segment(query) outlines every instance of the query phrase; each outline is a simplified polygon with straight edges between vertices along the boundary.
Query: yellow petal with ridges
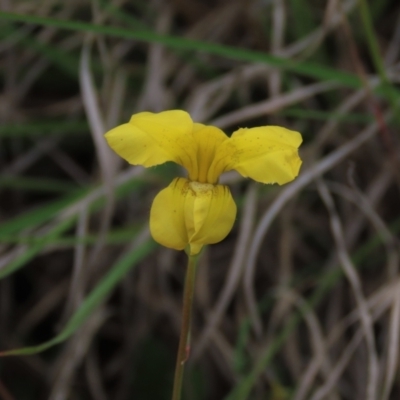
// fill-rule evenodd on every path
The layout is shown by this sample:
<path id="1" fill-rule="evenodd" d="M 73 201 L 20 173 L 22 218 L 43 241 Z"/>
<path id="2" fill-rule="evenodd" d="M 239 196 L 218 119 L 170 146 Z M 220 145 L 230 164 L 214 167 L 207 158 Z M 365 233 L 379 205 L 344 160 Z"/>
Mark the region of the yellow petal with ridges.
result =
<path id="1" fill-rule="evenodd" d="M 198 254 L 204 245 L 216 243 L 224 239 L 232 229 L 236 215 L 236 207 L 228 187 L 221 185 L 204 184 L 190 181 L 184 178 L 175 178 L 171 184 L 157 195 L 153 202 L 150 214 L 150 230 L 154 240 L 167 247 L 182 251 L 189 243 L 191 255 Z"/>
<path id="2" fill-rule="evenodd" d="M 186 193 L 185 207 L 184 211 L 185 217 L 185 223 L 187 230 L 189 242 L 191 250 L 191 254 L 197 254 L 205 244 L 211 244 L 219 242 L 225 238 L 231 230 L 235 220 L 236 214 L 236 206 L 229 190 L 227 186 L 220 185 L 204 184 L 197 182 L 189 182 L 189 189 Z"/>
<path id="3" fill-rule="evenodd" d="M 158 193 L 153 202 L 150 213 L 150 229 L 153 239 L 164 246 L 178 250 L 182 250 L 188 245 L 188 239 L 187 230 L 185 225 L 184 214 L 185 195 L 187 191 L 187 180 L 183 178 L 175 178 L 169 186 Z"/>
<path id="4" fill-rule="evenodd" d="M 106 133 L 105 138 L 112 149 L 119 155 L 131 164 L 149 167 L 171 161 L 175 162 L 185 167 L 189 172 L 196 174 L 197 172 L 196 144 L 192 136 L 193 122 L 188 113 L 178 110 L 173 110 L 157 113 L 143 112 L 133 115 L 130 122 L 119 126 Z"/>
<path id="5" fill-rule="evenodd" d="M 303 140 L 300 133 L 276 126 L 268 126 L 246 129 L 240 129 L 234 133 L 230 139 L 221 144 L 218 149 L 218 153 L 211 168 L 218 173 L 234 169 L 245 177 L 249 177 L 259 182 L 266 183 L 277 183 L 281 185 L 291 181 L 297 176 L 302 162 L 298 154 L 298 148 Z"/>
<path id="6" fill-rule="evenodd" d="M 217 149 L 222 143 L 228 139 L 224 132 L 218 128 L 213 126 L 207 126 L 196 123 L 194 125 L 193 136 L 197 146 L 198 170 L 198 176 L 193 176 L 189 175 L 190 179 L 202 183 L 206 183 L 217 184 L 219 176 L 214 174 L 210 167 L 214 160 Z"/>

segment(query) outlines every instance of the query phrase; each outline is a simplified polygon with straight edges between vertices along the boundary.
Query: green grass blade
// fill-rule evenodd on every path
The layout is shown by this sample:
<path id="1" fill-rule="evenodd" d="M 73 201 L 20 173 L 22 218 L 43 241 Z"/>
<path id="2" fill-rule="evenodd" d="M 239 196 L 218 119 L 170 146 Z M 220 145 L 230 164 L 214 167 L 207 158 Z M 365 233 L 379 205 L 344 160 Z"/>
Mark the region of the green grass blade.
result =
<path id="1" fill-rule="evenodd" d="M 157 246 L 150 238 L 143 244 L 131 251 L 121 257 L 113 267 L 94 289 L 90 293 L 86 298 L 79 309 L 74 313 L 62 331 L 52 339 L 39 345 L 0 352 L 0 356 L 23 355 L 29 355 L 41 352 L 49 348 L 66 340 L 81 326 L 100 304 L 102 304 L 110 293 L 129 271 L 133 268 Z"/>
<path id="2" fill-rule="evenodd" d="M 131 242 L 133 237 L 137 234 L 139 230 L 143 228 L 143 224 L 142 226 L 135 224 L 136 225 L 123 228 L 115 229 L 108 233 L 105 242 L 108 244 L 125 244 Z M 89 234 L 82 237 L 71 236 L 55 237 L 52 238 L 51 245 L 58 246 L 65 248 L 72 247 L 78 244 L 91 245 L 96 244 L 98 240 L 98 235 L 94 234 Z M 7 235 L 5 236 L 0 236 L 0 243 L 13 244 L 21 244 L 32 245 L 40 243 L 43 240 L 35 235 Z"/>
<path id="3" fill-rule="evenodd" d="M 393 86 L 389 80 L 387 76 L 386 71 L 383 60 L 381 56 L 379 48 L 378 41 L 375 34 L 371 15 L 368 4 L 366 0 L 358 0 L 359 7 L 361 15 L 362 22 L 370 54 L 374 64 L 376 70 L 382 82 L 382 84 L 386 89 L 392 108 L 393 112 L 397 109 L 399 97 L 398 93 Z"/>
<path id="4" fill-rule="evenodd" d="M 311 110 L 299 108 L 289 108 L 280 111 L 276 114 L 289 117 L 294 117 L 297 119 L 326 121 L 329 120 L 335 120 L 344 122 L 349 123 L 358 123 L 363 124 L 372 123 L 374 120 L 373 116 L 365 114 L 357 113 L 340 113 L 325 111 L 315 110 Z"/>
<path id="5" fill-rule="evenodd" d="M 0 269 L 0 279 L 2 279 L 10 274 L 15 272 L 22 267 L 40 253 L 40 252 L 45 246 L 64 233 L 67 229 L 71 228 L 76 218 L 69 218 L 58 225 L 54 228 L 48 233 L 39 239 L 38 242 L 31 246 L 23 253 L 19 256 L 13 260 L 4 268 Z"/>
<path id="6" fill-rule="evenodd" d="M 27 123 L 5 123 L 0 126 L 0 138 L 30 137 L 34 136 L 57 135 L 64 133 L 73 134 L 81 134 L 85 132 L 89 133 L 88 123 L 85 121 L 69 121 L 55 120 L 53 121 L 34 121 Z"/>
<path id="7" fill-rule="evenodd" d="M 65 193 L 72 192 L 77 189 L 77 185 L 68 182 L 55 179 L 28 178 L 23 177 L 0 177 L 0 189 L 5 188 L 21 190 L 30 191 L 34 191 L 52 193 Z"/>
<path id="8" fill-rule="evenodd" d="M 0 39 L 4 41 L 10 36 L 14 36 L 16 39 L 16 45 L 21 44 L 24 46 L 41 54 L 52 63 L 58 66 L 63 72 L 71 77 L 76 78 L 78 74 L 79 62 L 78 56 L 74 56 L 67 52 L 58 49 L 57 47 L 48 45 L 39 41 L 33 36 L 26 32 L 15 31 L 11 25 L 8 27 L 3 29 L 0 35 Z"/>
<path id="9" fill-rule="evenodd" d="M 3 223 L 0 227 L 0 237 L 6 235 L 15 234 L 24 229 L 37 227 L 36 226 L 47 221 L 58 214 L 62 210 L 69 205 L 73 204 L 73 203 L 86 195 L 88 191 L 85 189 L 77 191 L 58 200 L 52 202 L 35 210 L 27 212 L 8 221 Z"/>
<path id="10" fill-rule="evenodd" d="M 326 67 L 319 64 L 307 62 L 296 62 L 291 59 L 287 59 L 255 51 L 229 46 L 168 35 L 163 35 L 145 30 L 140 30 L 136 31 L 123 28 L 99 25 L 78 21 L 71 21 L 31 15 L 2 12 L 0 15 L 0 19 L 11 21 L 30 23 L 43 26 L 51 26 L 63 29 L 84 32 L 91 32 L 116 37 L 152 43 L 158 43 L 174 49 L 194 51 L 199 51 L 241 61 L 264 63 L 271 66 L 296 73 L 323 81 L 335 81 L 347 87 L 354 88 L 363 88 L 362 80 L 356 75 L 343 71 Z M 400 92 L 392 87 L 379 87 L 374 91 L 381 94 L 391 101 L 395 95 L 396 99 L 400 97 Z"/>
<path id="11" fill-rule="evenodd" d="M 38 25 L 56 27 L 60 29 L 64 29 L 76 31 L 97 33 L 110 36 L 153 43 L 159 43 L 171 48 L 194 51 L 200 51 L 242 61 L 263 63 L 286 70 L 294 72 L 321 80 L 334 80 L 346 86 L 351 87 L 358 88 L 362 87 L 361 80 L 354 74 L 325 67 L 315 64 L 303 62 L 296 62 L 282 58 L 259 52 L 228 46 L 218 44 L 159 34 L 147 31 L 135 31 L 122 28 L 100 25 L 77 21 L 60 20 L 52 18 L 4 12 L 0 14 L 0 18 L 11 21 L 30 23 Z"/>
<path id="12" fill-rule="evenodd" d="M 91 193 L 95 188 L 83 189 L 79 189 L 68 195 L 43 206 L 35 210 L 27 212 L 14 218 L 7 222 L 4 222 L 0 227 L 0 238 L 5 236 L 14 235 L 23 230 L 28 228 L 31 229 L 41 224 L 46 222 L 66 208 L 80 200 Z M 131 180 L 115 188 L 117 200 L 146 183 L 140 176 Z M 90 211 L 92 212 L 98 210 L 104 202 L 104 194 L 90 205 Z"/>

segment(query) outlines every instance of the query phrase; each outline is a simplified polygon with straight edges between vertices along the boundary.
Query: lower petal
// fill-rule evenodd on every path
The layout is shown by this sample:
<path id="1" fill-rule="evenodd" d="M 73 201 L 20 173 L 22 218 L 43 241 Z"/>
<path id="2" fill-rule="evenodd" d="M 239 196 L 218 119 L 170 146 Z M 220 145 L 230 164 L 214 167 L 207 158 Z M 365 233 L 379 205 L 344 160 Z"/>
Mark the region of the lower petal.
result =
<path id="1" fill-rule="evenodd" d="M 227 186 L 219 185 L 202 184 L 197 182 L 190 182 L 185 202 L 185 221 L 188 233 L 189 243 L 191 247 L 192 254 L 196 254 L 198 248 L 206 244 L 213 244 L 222 241 L 232 229 L 236 216 L 236 205 Z"/>
<path id="2" fill-rule="evenodd" d="M 184 178 L 175 178 L 169 186 L 161 191 L 154 199 L 150 214 L 150 230 L 155 241 L 167 247 L 182 251 L 189 243 L 191 255 L 198 254 L 204 245 L 216 243 L 224 239 L 232 229 L 236 215 L 236 207 L 228 186 L 207 184 L 190 181 Z"/>
<path id="3" fill-rule="evenodd" d="M 183 178 L 175 178 L 169 186 L 158 193 L 153 202 L 150 214 L 150 231 L 155 241 L 166 247 L 178 250 L 182 250 L 188 245 L 188 237 L 184 219 L 184 212 L 185 192 L 187 189 L 187 180 Z"/>

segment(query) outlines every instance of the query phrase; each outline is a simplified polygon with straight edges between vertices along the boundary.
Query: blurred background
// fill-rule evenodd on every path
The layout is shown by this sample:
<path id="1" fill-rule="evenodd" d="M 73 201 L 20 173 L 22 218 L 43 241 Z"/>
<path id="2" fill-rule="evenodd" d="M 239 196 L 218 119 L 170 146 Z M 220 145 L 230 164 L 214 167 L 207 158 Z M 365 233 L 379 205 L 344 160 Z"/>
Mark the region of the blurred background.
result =
<path id="1" fill-rule="evenodd" d="M 187 110 L 195 121 L 220 126 L 228 135 L 240 127 L 279 125 L 303 133 L 301 156 L 304 162 L 298 179 L 284 186 L 257 184 L 228 172 L 220 182 L 229 185 L 239 208 L 234 229 L 223 242 L 206 248 L 200 260 L 195 293 L 191 354 L 184 380 L 184 400 L 309 400 L 394 400 L 400 397 L 399 353 L 400 297 L 398 232 L 400 228 L 399 193 L 400 6 L 396 0 L 185 0 L 78 0 L 2 0 L 0 19 L 0 351 L 18 349 L 17 355 L 0 358 L 0 398 L 4 400 L 79 399 L 108 400 L 156 400 L 170 399 L 180 325 L 186 254 L 157 246 L 149 236 L 148 219 L 153 196 L 184 172 L 172 163 L 149 169 L 130 166 L 109 150 L 102 135 L 138 111 Z"/>

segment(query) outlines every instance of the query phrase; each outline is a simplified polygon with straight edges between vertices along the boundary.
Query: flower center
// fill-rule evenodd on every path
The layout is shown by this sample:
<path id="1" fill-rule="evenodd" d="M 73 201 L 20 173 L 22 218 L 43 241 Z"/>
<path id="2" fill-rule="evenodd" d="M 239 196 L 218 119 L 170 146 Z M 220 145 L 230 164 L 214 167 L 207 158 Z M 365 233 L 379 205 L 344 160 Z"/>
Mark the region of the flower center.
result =
<path id="1" fill-rule="evenodd" d="M 210 193 L 210 191 L 212 191 L 215 185 L 207 183 L 202 183 L 195 181 L 190 181 L 189 184 L 190 189 L 198 196 L 198 195 L 202 195 Z"/>

